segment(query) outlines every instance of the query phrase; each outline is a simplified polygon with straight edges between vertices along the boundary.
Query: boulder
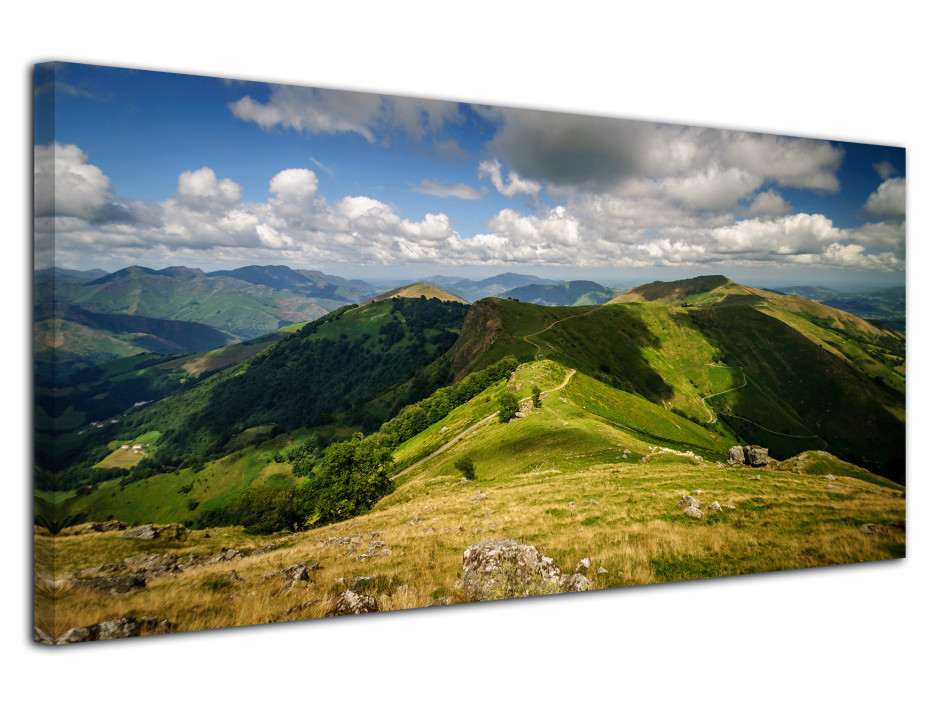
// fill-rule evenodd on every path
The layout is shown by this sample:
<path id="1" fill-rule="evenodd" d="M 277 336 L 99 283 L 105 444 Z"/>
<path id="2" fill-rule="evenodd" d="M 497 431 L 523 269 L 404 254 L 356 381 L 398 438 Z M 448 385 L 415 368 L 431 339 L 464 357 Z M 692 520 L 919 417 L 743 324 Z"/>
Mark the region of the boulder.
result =
<path id="1" fill-rule="evenodd" d="M 897 521 L 885 525 L 869 524 L 865 524 L 860 527 L 860 531 L 865 534 L 888 534 L 906 531 L 906 526 L 905 521 Z"/>
<path id="2" fill-rule="evenodd" d="M 327 616 L 332 616 L 358 614 L 374 612 L 378 611 L 377 602 L 373 597 L 361 594 L 351 590 L 346 590 L 331 601 Z"/>
<path id="3" fill-rule="evenodd" d="M 576 567 L 576 572 L 581 572 L 582 570 L 586 571 L 590 569 L 591 563 L 590 558 L 587 557 L 580 560 Z"/>
<path id="4" fill-rule="evenodd" d="M 44 644 L 53 644 L 56 642 L 47 633 L 38 627 L 34 626 L 34 642 Z"/>
<path id="5" fill-rule="evenodd" d="M 263 577 L 265 580 L 277 577 L 281 578 L 285 582 L 292 583 L 295 581 L 307 582 L 313 580 L 310 572 L 321 568 L 319 562 L 315 561 L 294 564 L 278 571 L 265 573 Z"/>
<path id="6" fill-rule="evenodd" d="M 463 572 L 462 585 L 472 600 L 484 600 L 559 592 L 564 588 L 561 584 L 563 573 L 552 559 L 541 554 L 536 548 L 507 539 L 488 539 L 468 547 L 463 554 Z"/>
<path id="7" fill-rule="evenodd" d="M 677 502 L 677 506 L 682 507 L 688 507 L 699 508 L 701 505 L 700 501 L 696 498 L 689 495 L 685 495 Z"/>
<path id="8" fill-rule="evenodd" d="M 832 481 L 836 479 L 836 477 L 832 474 L 828 474 L 824 476 L 824 479 Z"/>
<path id="9" fill-rule="evenodd" d="M 577 573 L 570 575 L 566 574 L 562 576 L 561 583 L 562 590 L 565 592 L 572 592 L 589 591 L 592 582 L 585 576 Z"/>
<path id="10" fill-rule="evenodd" d="M 743 446 L 734 446 L 729 450 L 728 465 L 732 466 L 743 465 L 745 462 L 745 456 Z"/>
<path id="11" fill-rule="evenodd" d="M 610 572 L 608 570 L 602 567 L 597 570 L 597 575 L 602 575 L 607 574 Z"/>
<path id="12" fill-rule="evenodd" d="M 146 524 L 124 531 L 121 535 L 122 538 L 145 540 L 149 540 L 156 539 L 159 535 L 159 531 L 155 528 L 153 524 Z"/>
<path id="13" fill-rule="evenodd" d="M 99 577 L 73 579 L 68 582 L 70 586 L 95 592 L 117 595 L 129 593 L 146 587 L 146 577 L 142 574 L 135 573 L 128 575 L 111 575 Z"/>
<path id="14" fill-rule="evenodd" d="M 719 502 L 715 501 L 708 505 L 708 509 L 714 511 L 718 512 L 722 512 L 722 507 Z"/>
<path id="15" fill-rule="evenodd" d="M 68 631 L 56 640 L 55 644 L 64 644 L 139 636 L 144 630 L 156 633 L 167 633 L 174 629 L 175 625 L 166 620 L 160 620 L 150 617 L 135 618 L 129 617 L 120 618 L 84 627 L 77 627 Z"/>
<path id="16" fill-rule="evenodd" d="M 156 576 L 171 573 L 179 572 L 179 555 L 170 553 L 168 554 L 142 554 L 125 559 L 125 565 L 131 567 L 136 572 L 142 572 L 152 576 Z"/>
<path id="17" fill-rule="evenodd" d="M 749 445 L 744 448 L 745 461 L 747 465 L 754 467 L 759 467 L 767 465 L 770 460 L 768 449 L 763 447 L 753 445 Z"/>
<path id="18" fill-rule="evenodd" d="M 258 547 L 252 550 L 249 555 L 251 556 L 264 554 L 272 551 L 276 549 L 276 544 L 270 543 L 265 545 Z"/>
<path id="19" fill-rule="evenodd" d="M 706 516 L 699 508 L 691 506 L 687 506 L 684 510 L 685 515 L 695 519 L 702 519 Z"/>
<path id="20" fill-rule="evenodd" d="M 213 564 L 232 560 L 245 557 L 245 555 L 241 550 L 226 548 L 222 548 L 220 553 L 214 555 L 205 561 L 206 564 Z"/>

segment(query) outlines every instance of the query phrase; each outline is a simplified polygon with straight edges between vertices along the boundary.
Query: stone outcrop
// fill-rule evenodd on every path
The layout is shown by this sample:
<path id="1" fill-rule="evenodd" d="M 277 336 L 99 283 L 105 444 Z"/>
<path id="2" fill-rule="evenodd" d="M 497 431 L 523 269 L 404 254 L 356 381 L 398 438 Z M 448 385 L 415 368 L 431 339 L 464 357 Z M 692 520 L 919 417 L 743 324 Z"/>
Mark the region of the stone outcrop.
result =
<path id="1" fill-rule="evenodd" d="M 873 524 L 865 524 L 860 527 L 860 531 L 865 534 L 886 534 L 897 533 L 906 531 L 906 522 L 902 520 L 883 525 Z"/>
<path id="2" fill-rule="evenodd" d="M 565 575 L 550 557 L 542 555 L 536 548 L 507 539 L 488 539 L 468 547 L 463 554 L 463 574 L 461 585 L 471 600 L 486 600 L 584 590 L 590 588 L 590 581 L 582 575 Z"/>
<path id="3" fill-rule="evenodd" d="M 684 509 L 684 514 L 689 517 L 695 519 L 702 519 L 706 517 L 703 511 L 697 507 L 689 506 Z"/>
<path id="4" fill-rule="evenodd" d="M 95 592 L 117 595 L 129 593 L 146 587 L 146 577 L 142 574 L 130 574 L 128 575 L 108 575 L 100 577 L 82 578 L 73 579 L 68 582 L 70 586 Z"/>
<path id="5" fill-rule="evenodd" d="M 753 445 L 749 445 L 744 448 L 745 459 L 747 464 L 752 467 L 761 467 L 767 465 L 770 461 L 768 449 L 763 447 Z"/>
<path id="6" fill-rule="evenodd" d="M 334 616 L 369 613 L 378 611 L 378 606 L 375 598 L 350 590 L 346 590 L 331 601 L 327 616 Z"/>
<path id="7" fill-rule="evenodd" d="M 104 522 L 92 522 L 74 526 L 66 527 L 60 532 L 59 536 L 68 536 L 107 532 L 114 531 L 122 531 L 127 529 L 128 525 L 123 522 L 115 520 L 111 520 Z"/>
<path id="8" fill-rule="evenodd" d="M 734 446 L 729 450 L 728 465 L 735 466 L 743 465 L 745 462 L 745 454 L 742 446 Z"/>
<path id="9" fill-rule="evenodd" d="M 700 500 L 690 495 L 685 495 L 677 502 L 677 506 L 681 507 L 685 507 L 700 508 L 701 504 Z"/>
<path id="10" fill-rule="evenodd" d="M 297 581 L 304 582 L 308 582 L 314 580 L 310 572 L 321 569 L 319 561 L 309 561 L 291 565 L 281 570 L 267 573 L 262 577 L 266 580 L 278 577 L 285 582 L 292 583 Z"/>
<path id="11" fill-rule="evenodd" d="M 77 627 L 69 630 L 54 641 L 58 644 L 64 644 L 139 636 L 144 631 L 155 633 L 165 633 L 173 631 L 176 626 L 166 620 L 160 620 L 150 617 L 133 618 L 128 616 L 83 627 Z"/>
<path id="12" fill-rule="evenodd" d="M 715 501 L 708 505 L 708 509 L 714 511 L 719 512 L 723 512 L 722 507 L 719 502 Z"/>
<path id="13" fill-rule="evenodd" d="M 188 531 L 182 524 L 171 524 L 162 526 L 158 526 L 151 524 L 145 524 L 125 531 L 121 534 L 122 538 L 145 540 L 152 540 L 158 538 L 167 538 L 177 540 L 181 540 L 186 538 Z"/>

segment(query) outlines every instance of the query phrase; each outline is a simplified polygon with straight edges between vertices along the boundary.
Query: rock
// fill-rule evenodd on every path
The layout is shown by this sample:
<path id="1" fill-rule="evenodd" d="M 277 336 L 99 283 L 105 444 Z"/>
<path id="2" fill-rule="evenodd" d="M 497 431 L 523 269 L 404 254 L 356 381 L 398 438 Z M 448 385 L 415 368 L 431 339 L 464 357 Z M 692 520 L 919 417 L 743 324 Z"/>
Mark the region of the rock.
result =
<path id="1" fill-rule="evenodd" d="M 825 489 L 830 490 L 836 490 L 838 489 L 837 486 L 836 486 L 832 484 L 827 484 L 825 487 Z"/>
<path id="2" fill-rule="evenodd" d="M 433 533 L 435 533 L 436 529 L 432 526 L 430 526 L 422 530 L 422 533 L 428 534 Z"/>
<path id="3" fill-rule="evenodd" d="M 831 481 L 836 479 L 836 477 L 835 476 L 831 474 L 828 474 L 824 476 L 824 479 L 829 480 Z"/>
<path id="4" fill-rule="evenodd" d="M 702 505 L 699 500 L 689 495 L 685 495 L 677 502 L 677 506 L 682 507 L 689 507 L 698 508 Z"/>
<path id="5" fill-rule="evenodd" d="M 443 426 L 439 432 L 439 435 L 442 435 L 449 430 L 449 428 L 445 426 L 444 427 Z"/>
<path id="6" fill-rule="evenodd" d="M 321 568 L 319 561 L 310 561 L 308 562 L 294 564 L 278 571 L 269 572 L 264 574 L 263 579 L 267 580 L 272 578 L 279 577 L 284 581 L 290 583 L 297 581 L 307 582 L 312 580 L 310 572 Z"/>
<path id="7" fill-rule="evenodd" d="M 745 456 L 743 446 L 734 446 L 729 450 L 728 465 L 732 466 L 743 465 L 745 462 Z"/>
<path id="8" fill-rule="evenodd" d="M 750 480 L 758 481 L 762 478 L 761 477 L 758 473 L 758 475 L 750 477 L 747 479 Z"/>
<path id="9" fill-rule="evenodd" d="M 865 534 L 882 534 L 902 532 L 906 531 L 906 524 L 903 520 L 884 525 L 870 524 L 865 524 L 860 527 L 860 531 Z"/>
<path id="10" fill-rule="evenodd" d="M 597 575 L 599 575 L 608 574 L 610 572 L 608 570 L 602 567 L 597 570 Z"/>
<path id="11" fill-rule="evenodd" d="M 240 577 L 235 570 L 229 570 L 227 571 L 221 571 L 218 575 L 224 576 L 233 582 L 240 582 L 244 579 Z"/>
<path id="12" fill-rule="evenodd" d="M 204 558 L 195 554 L 189 554 L 185 562 L 179 564 L 178 567 L 182 570 L 202 565 L 207 561 Z"/>
<path id="13" fill-rule="evenodd" d="M 245 557 L 245 554 L 240 550 L 236 549 L 222 548 L 219 554 L 214 555 L 205 561 L 206 564 L 213 564 L 223 562 L 227 562 L 239 558 Z"/>
<path id="14" fill-rule="evenodd" d="M 590 558 L 584 558 L 579 561 L 576 567 L 576 572 L 581 572 L 582 570 L 586 571 L 590 569 L 591 563 Z"/>
<path id="15" fill-rule="evenodd" d="M 452 604 L 453 600 L 450 596 L 445 596 L 436 598 L 432 601 L 431 606 L 441 606 L 448 605 Z"/>
<path id="16" fill-rule="evenodd" d="M 730 504 L 727 505 L 724 505 L 722 509 L 730 511 L 735 511 L 737 506 Z"/>
<path id="17" fill-rule="evenodd" d="M 166 620 L 160 620 L 150 617 L 134 618 L 128 616 L 84 627 L 77 627 L 68 631 L 56 640 L 55 644 L 63 644 L 131 637 L 139 636 L 144 630 L 156 633 L 166 633 L 174 630 L 175 625 Z"/>
<path id="18" fill-rule="evenodd" d="M 171 553 L 169 554 L 142 554 L 125 559 L 125 565 L 134 568 L 134 572 L 142 572 L 152 576 L 156 576 L 171 573 L 179 572 L 180 568 L 178 567 L 179 555 Z"/>
<path id="19" fill-rule="evenodd" d="M 117 595 L 129 593 L 146 587 L 146 578 L 143 574 L 136 574 L 71 579 L 68 584 L 74 587 L 102 593 Z"/>
<path id="20" fill-rule="evenodd" d="M 691 506 L 687 506 L 684 510 L 685 515 L 695 519 L 702 519 L 706 516 L 699 508 Z"/>
<path id="21" fill-rule="evenodd" d="M 392 551 L 386 548 L 382 549 L 371 550 L 366 553 L 358 555 L 355 560 L 360 562 L 371 558 L 382 556 L 388 556 L 392 555 Z M 433 527 L 430 527 L 432 531 L 433 531 Z"/>
<path id="22" fill-rule="evenodd" d="M 575 508 L 576 506 L 576 502 L 573 501 L 569 501 L 566 505 L 570 508 Z"/>
<path id="23" fill-rule="evenodd" d="M 258 555 L 264 554 L 272 551 L 276 549 L 276 544 L 270 543 L 259 547 L 252 550 L 249 555 L 253 556 Z"/>
<path id="24" fill-rule="evenodd" d="M 422 522 L 423 520 L 420 516 L 416 516 L 406 522 L 406 525 L 413 525 L 411 524 Z"/>
<path id="25" fill-rule="evenodd" d="M 747 465 L 754 467 L 760 467 L 768 464 L 770 460 L 768 449 L 763 447 L 752 445 L 744 447 L 745 462 L 746 460 Z"/>
<path id="26" fill-rule="evenodd" d="M 703 490 L 699 489 L 695 490 L 693 492 L 694 495 L 699 496 L 703 494 L 704 492 Z"/>
<path id="27" fill-rule="evenodd" d="M 375 541 L 370 544 L 370 550 L 385 548 L 387 545 L 387 543 L 379 540 L 380 541 Z"/>
<path id="28" fill-rule="evenodd" d="M 44 644 L 53 644 L 56 642 L 47 633 L 38 627 L 34 626 L 34 642 Z"/>
<path id="29" fill-rule="evenodd" d="M 561 582 L 561 586 L 564 592 L 577 592 L 590 590 L 591 582 L 586 576 L 579 574 L 574 574 L 570 575 L 566 574 L 562 576 Z"/>
<path id="30" fill-rule="evenodd" d="M 158 530 L 151 524 L 146 524 L 124 531 L 121 535 L 122 538 L 146 540 L 151 540 L 157 538 L 159 534 Z"/>
<path id="31" fill-rule="evenodd" d="M 722 508 L 719 502 L 715 501 L 708 505 L 708 509 L 713 511 L 722 512 Z"/>
<path id="32" fill-rule="evenodd" d="M 548 593 L 561 591 L 562 572 L 552 559 L 541 554 L 536 548 L 507 539 L 488 539 L 468 547 L 463 554 L 463 572 L 462 585 L 472 599 L 479 600 L 496 599 Z"/>
<path id="33" fill-rule="evenodd" d="M 93 578 L 105 575 L 124 572 L 126 569 L 126 565 L 112 564 L 97 566 L 85 569 L 75 573 L 72 577 L 75 578 Z"/>
<path id="34" fill-rule="evenodd" d="M 152 524 L 146 524 L 124 531 L 121 535 L 122 538 L 145 540 L 152 540 L 158 538 L 167 538 L 177 540 L 181 540 L 186 538 L 188 531 L 182 524 L 171 524 L 159 527 Z"/>
<path id="35" fill-rule="evenodd" d="M 326 616 L 332 616 L 358 614 L 374 612 L 378 611 L 377 602 L 373 597 L 361 594 L 351 590 L 347 590 L 332 600 Z"/>
<path id="36" fill-rule="evenodd" d="M 487 499 L 487 495 L 485 493 L 479 492 L 477 496 L 474 498 L 477 500 L 483 500 Z"/>
<path id="37" fill-rule="evenodd" d="M 597 505 L 600 503 L 596 500 L 592 499 L 583 500 L 585 501 L 585 503 L 596 505 Z"/>

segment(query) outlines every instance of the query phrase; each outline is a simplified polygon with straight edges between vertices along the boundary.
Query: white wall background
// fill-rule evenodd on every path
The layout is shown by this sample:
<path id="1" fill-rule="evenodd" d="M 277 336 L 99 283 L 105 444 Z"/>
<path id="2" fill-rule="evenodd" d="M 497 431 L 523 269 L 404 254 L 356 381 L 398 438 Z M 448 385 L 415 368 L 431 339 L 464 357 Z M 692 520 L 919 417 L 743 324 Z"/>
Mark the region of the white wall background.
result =
<path id="1" fill-rule="evenodd" d="M 663 702 L 928 702 L 937 662 L 938 523 L 933 514 L 940 470 L 931 451 L 936 419 L 936 307 L 938 154 L 936 10 L 921 2 L 794 0 L 775 2 L 661 0 L 633 7 L 617 2 L 475 1 L 450 10 L 449 3 L 426 1 L 261 4 L 257 2 L 5 2 L 0 13 L 4 99 L 2 108 L 3 288 L 6 342 L 1 383 L 5 486 L 2 493 L 4 621 L 1 696 L 8 702 L 255 702 L 286 697 L 317 702 L 523 702 L 558 699 Z M 404 613 L 108 643 L 49 651 L 30 644 L 29 413 L 29 300 L 30 65 L 48 58 L 364 90 L 901 145 L 908 147 L 910 397 L 909 557 L 902 561 L 606 592 L 582 596 Z"/>

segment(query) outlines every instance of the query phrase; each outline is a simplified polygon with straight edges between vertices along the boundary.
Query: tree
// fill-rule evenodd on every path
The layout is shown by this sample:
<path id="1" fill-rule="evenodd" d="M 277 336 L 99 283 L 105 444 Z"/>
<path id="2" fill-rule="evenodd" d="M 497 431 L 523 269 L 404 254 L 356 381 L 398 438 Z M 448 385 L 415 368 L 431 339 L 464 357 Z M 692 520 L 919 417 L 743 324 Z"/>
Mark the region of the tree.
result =
<path id="1" fill-rule="evenodd" d="M 533 385 L 531 389 L 532 395 L 533 408 L 541 408 L 541 401 L 540 397 L 542 393 L 542 391 L 537 385 Z"/>
<path id="2" fill-rule="evenodd" d="M 500 422 L 507 423 L 512 419 L 519 408 L 519 402 L 518 398 L 506 389 L 502 389 L 497 396 L 497 401 L 499 409 L 498 412 Z"/>
<path id="3" fill-rule="evenodd" d="M 476 478 L 474 461 L 468 457 L 463 457 L 455 461 L 455 467 L 466 479 L 471 480 L 477 479 Z"/>

